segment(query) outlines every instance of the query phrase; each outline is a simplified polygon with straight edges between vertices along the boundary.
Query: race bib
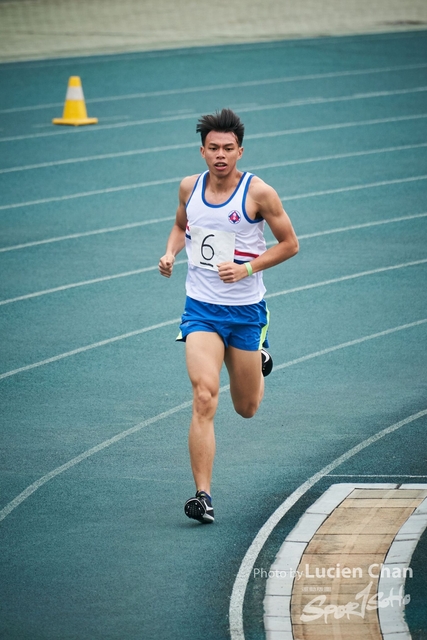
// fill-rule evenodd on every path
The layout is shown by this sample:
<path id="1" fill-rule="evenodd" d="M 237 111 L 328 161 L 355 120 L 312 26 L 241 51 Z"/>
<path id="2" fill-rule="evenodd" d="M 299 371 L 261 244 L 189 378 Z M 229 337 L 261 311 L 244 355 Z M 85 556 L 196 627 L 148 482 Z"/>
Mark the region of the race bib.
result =
<path id="1" fill-rule="evenodd" d="M 192 259 L 195 266 L 206 269 L 218 271 L 218 264 L 224 262 L 234 261 L 235 234 L 231 232 L 212 230 L 195 226 L 191 226 Z"/>

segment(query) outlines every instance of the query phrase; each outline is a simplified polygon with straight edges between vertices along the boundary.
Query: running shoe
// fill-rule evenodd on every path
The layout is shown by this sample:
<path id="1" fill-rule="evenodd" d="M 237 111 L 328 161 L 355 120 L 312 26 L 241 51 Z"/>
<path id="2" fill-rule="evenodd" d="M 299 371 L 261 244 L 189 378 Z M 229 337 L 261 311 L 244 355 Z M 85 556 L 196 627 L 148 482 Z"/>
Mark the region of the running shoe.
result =
<path id="1" fill-rule="evenodd" d="M 211 499 L 207 493 L 203 491 L 197 491 L 195 497 L 191 498 L 185 503 L 184 508 L 185 513 L 189 518 L 194 519 L 202 523 L 210 523 L 214 522 L 214 511 L 212 507 Z"/>
<path id="2" fill-rule="evenodd" d="M 271 372 L 273 367 L 273 361 L 271 356 L 265 349 L 261 349 L 262 365 L 262 373 L 264 377 L 268 376 Z"/>

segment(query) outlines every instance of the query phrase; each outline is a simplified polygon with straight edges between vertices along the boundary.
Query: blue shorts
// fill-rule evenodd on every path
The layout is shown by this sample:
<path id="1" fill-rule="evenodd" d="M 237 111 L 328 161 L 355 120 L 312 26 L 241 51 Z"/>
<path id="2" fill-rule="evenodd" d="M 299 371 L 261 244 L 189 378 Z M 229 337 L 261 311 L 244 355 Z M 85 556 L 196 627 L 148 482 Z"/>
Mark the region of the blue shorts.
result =
<path id="1" fill-rule="evenodd" d="M 269 322 L 269 313 L 265 300 L 255 304 L 237 306 L 219 305 L 197 301 L 187 296 L 180 326 L 180 333 L 176 340 L 185 342 L 187 336 L 191 333 L 199 331 L 217 333 L 222 339 L 226 348 L 230 346 L 247 351 L 255 351 L 269 346 L 267 334 Z"/>

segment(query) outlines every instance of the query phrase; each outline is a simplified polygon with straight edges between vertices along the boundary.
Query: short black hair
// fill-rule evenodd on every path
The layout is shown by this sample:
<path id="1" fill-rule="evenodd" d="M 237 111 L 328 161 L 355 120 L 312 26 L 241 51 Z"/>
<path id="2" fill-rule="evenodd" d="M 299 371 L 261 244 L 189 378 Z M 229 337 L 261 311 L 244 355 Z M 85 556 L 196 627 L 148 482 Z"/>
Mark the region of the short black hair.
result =
<path id="1" fill-rule="evenodd" d="M 216 111 L 215 113 L 201 116 L 197 125 L 196 132 L 201 134 L 202 145 L 204 146 L 206 137 L 210 131 L 227 132 L 231 132 L 235 134 L 240 148 L 242 145 L 244 134 L 244 126 L 239 117 L 230 109 L 225 108 L 220 111 Z"/>

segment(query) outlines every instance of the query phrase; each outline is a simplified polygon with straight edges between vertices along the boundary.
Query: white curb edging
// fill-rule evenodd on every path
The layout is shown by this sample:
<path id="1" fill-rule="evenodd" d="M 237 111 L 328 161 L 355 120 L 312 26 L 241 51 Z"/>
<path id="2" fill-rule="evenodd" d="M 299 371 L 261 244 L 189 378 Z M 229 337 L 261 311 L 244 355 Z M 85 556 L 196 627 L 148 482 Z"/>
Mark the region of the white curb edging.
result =
<path id="1" fill-rule="evenodd" d="M 264 626 L 267 640 L 293 640 L 290 607 L 293 584 L 296 578 L 295 572 L 300 563 L 303 554 L 309 542 L 324 521 L 354 489 L 427 489 L 426 484 L 364 483 L 342 483 L 331 486 L 303 515 L 283 543 L 268 574 L 264 603 Z M 427 525 L 427 497 L 403 525 L 396 536 L 387 554 L 384 565 L 390 567 L 407 568 L 420 537 Z M 379 621 L 384 640 L 410 640 L 411 636 L 400 607 L 390 607 L 379 608 Z M 401 579 L 391 578 L 381 577 L 378 586 L 378 592 L 398 594 L 401 587 L 404 595 L 405 578 L 404 571 L 400 571 Z"/>

